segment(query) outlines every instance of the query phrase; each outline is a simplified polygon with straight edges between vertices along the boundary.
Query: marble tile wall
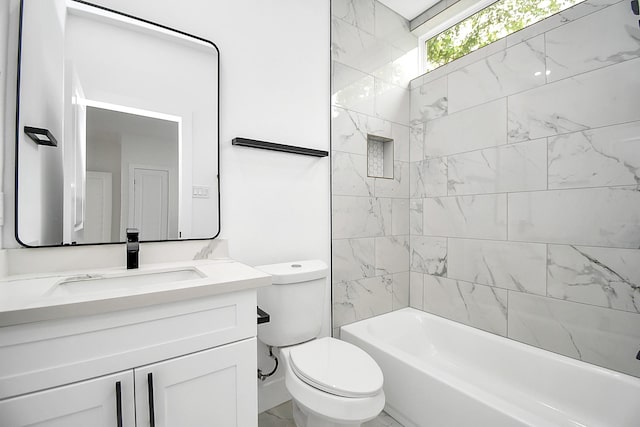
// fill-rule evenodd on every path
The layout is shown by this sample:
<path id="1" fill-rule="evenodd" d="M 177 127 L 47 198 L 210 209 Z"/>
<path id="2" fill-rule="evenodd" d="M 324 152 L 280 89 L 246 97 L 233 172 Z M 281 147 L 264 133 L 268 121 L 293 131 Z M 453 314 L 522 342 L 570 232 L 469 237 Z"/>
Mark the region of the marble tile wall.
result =
<path id="1" fill-rule="evenodd" d="M 417 39 L 409 32 L 409 22 L 375 0 L 332 0 L 332 191 L 333 197 L 332 220 L 332 251 L 333 255 L 332 294 L 334 335 L 342 325 L 407 306 L 409 302 L 410 240 L 410 162 L 410 80 L 418 74 Z M 393 139 L 393 179 L 369 177 L 367 173 L 367 134 Z"/>
<path id="2" fill-rule="evenodd" d="M 640 360 L 635 359 L 640 349 L 640 78 L 640 27 L 626 0 L 589 0 L 411 81 L 409 164 L 409 305 L 469 325 L 568 356 L 640 377 Z M 358 257 L 376 260 L 375 250 L 361 250 Z M 361 268 L 362 274 L 375 274 L 377 268 Z M 395 240 L 398 254 L 407 240 Z M 356 223 L 363 228 L 369 221 L 363 218 Z"/>

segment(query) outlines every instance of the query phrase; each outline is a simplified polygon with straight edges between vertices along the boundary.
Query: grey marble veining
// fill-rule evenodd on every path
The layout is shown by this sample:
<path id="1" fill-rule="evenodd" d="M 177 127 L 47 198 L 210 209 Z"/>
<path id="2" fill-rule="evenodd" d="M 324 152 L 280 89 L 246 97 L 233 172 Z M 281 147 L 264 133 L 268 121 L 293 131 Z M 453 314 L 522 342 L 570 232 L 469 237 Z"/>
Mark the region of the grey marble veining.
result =
<path id="1" fill-rule="evenodd" d="M 410 203 L 408 198 L 401 199 L 391 199 L 392 209 L 392 214 L 391 235 L 410 235 L 410 217 L 409 213 L 410 207 Z"/>
<path id="2" fill-rule="evenodd" d="M 556 298 L 638 313 L 640 313 L 640 249 L 622 249 L 576 246 L 549 245 L 548 262 L 548 295 Z"/>
<path id="3" fill-rule="evenodd" d="M 425 136 L 426 128 L 426 123 L 420 123 L 411 125 L 410 130 L 410 159 L 412 162 L 421 161 L 424 157 Z"/>
<path id="4" fill-rule="evenodd" d="M 600 10 L 612 4 L 618 3 L 622 0 L 586 0 L 559 13 L 553 15 L 535 24 L 521 30 L 506 37 L 506 42 L 507 46 L 512 46 L 537 35 L 568 24 L 576 20 Z"/>
<path id="5" fill-rule="evenodd" d="M 447 196 L 447 157 L 440 157 L 417 162 L 411 163 L 410 176 L 410 197 L 414 198 Z"/>
<path id="6" fill-rule="evenodd" d="M 550 298 L 515 292 L 509 292 L 509 337 L 531 345 L 635 376 L 640 376 L 640 365 L 635 358 L 640 340 L 640 314 L 614 310 Z"/>
<path id="7" fill-rule="evenodd" d="M 640 29 L 637 16 L 631 14 L 628 2 L 621 2 L 597 12 L 574 21 L 545 34 L 548 76 L 548 81 L 554 81 L 588 71 L 629 60 L 640 56 Z"/>
<path id="8" fill-rule="evenodd" d="M 331 61 L 331 92 L 332 96 L 349 87 L 359 80 L 366 78 L 368 74 L 356 69 L 336 61 Z M 332 104 L 336 104 L 336 98 L 332 98 Z"/>
<path id="9" fill-rule="evenodd" d="M 397 48 L 406 51 L 416 48 L 417 41 L 417 37 L 410 32 L 409 23 L 406 19 L 379 2 L 375 2 L 375 33 L 376 37 L 383 39 Z"/>
<path id="10" fill-rule="evenodd" d="M 437 276 L 447 276 L 447 238 L 439 237 L 417 236 L 411 236 L 410 241 L 411 248 L 410 265 L 411 271 L 416 272 L 425 273 Z"/>
<path id="11" fill-rule="evenodd" d="M 450 62 L 435 69 L 422 76 L 422 84 L 426 84 L 449 74 L 481 60 L 496 53 L 506 49 L 506 41 L 504 37 L 490 44 L 469 53 L 461 57 L 454 61 Z"/>
<path id="12" fill-rule="evenodd" d="M 389 138 L 393 138 L 392 129 L 392 124 L 387 121 L 337 107 L 333 107 L 332 112 L 332 150 L 339 151 L 363 155 L 367 155 L 367 135 L 372 134 L 378 136 Z"/>
<path id="13" fill-rule="evenodd" d="M 332 105 L 361 113 L 370 116 L 375 115 L 375 79 L 374 77 L 334 61 L 332 65 L 333 73 Z"/>
<path id="14" fill-rule="evenodd" d="M 333 239 L 382 236 L 388 234 L 391 229 L 391 204 L 389 199 L 379 199 L 366 197 L 344 196 L 333 196 Z"/>
<path id="15" fill-rule="evenodd" d="M 448 97 L 447 76 L 442 78 L 415 88 L 411 90 L 411 110 L 410 119 L 412 124 L 419 123 L 425 123 L 430 120 L 446 115 L 448 112 Z"/>
<path id="16" fill-rule="evenodd" d="M 417 148 L 423 160 L 423 139 L 418 145 L 410 126 L 410 109 L 411 93 L 407 85 L 417 75 L 418 53 L 416 36 L 410 33 L 408 21 L 378 2 L 371 0 L 332 0 L 331 56 L 332 60 L 332 209 L 334 328 L 343 324 L 407 306 L 410 300 L 409 237 L 412 227 L 422 223 L 422 212 L 410 203 L 411 170 L 410 162 Z M 367 139 L 369 135 L 393 139 L 393 179 L 369 177 L 367 167 Z"/>
<path id="17" fill-rule="evenodd" d="M 640 122 L 630 123 L 572 133 L 549 138 L 549 149 L 548 158 L 549 178 L 549 189 L 629 185 L 640 184 Z"/>
<path id="18" fill-rule="evenodd" d="M 423 230 L 425 235 L 436 236 L 461 237 L 504 240 L 507 236 L 507 199 L 506 194 L 496 194 L 492 195 L 460 196 L 429 198 L 423 199 Z"/>
<path id="19" fill-rule="evenodd" d="M 217 239 L 207 240 L 199 242 L 197 241 L 189 242 L 189 246 L 194 246 L 197 248 L 196 244 L 201 248 L 193 255 L 193 260 L 208 259 L 224 258 L 229 256 L 228 249 L 228 241 L 225 239 Z M 162 242 L 162 243 L 154 245 L 156 250 L 160 249 L 160 245 L 162 245 L 162 252 L 167 253 L 167 243 Z M 184 253 L 187 248 L 186 242 L 180 242 L 180 252 Z"/>
<path id="20" fill-rule="evenodd" d="M 409 190 L 410 198 L 421 198 L 425 197 L 425 188 L 423 172 L 424 170 L 424 165 L 423 161 L 419 161 L 410 163 L 410 186 Z"/>
<path id="21" fill-rule="evenodd" d="M 332 166 L 332 194 L 337 195 L 364 196 L 374 196 L 374 178 L 367 177 L 367 157 L 362 155 L 333 151 Z"/>
<path id="22" fill-rule="evenodd" d="M 484 330 L 505 336 L 507 332 L 507 290 L 439 277 L 428 275 L 424 275 L 424 310 L 437 315 Z"/>
<path id="23" fill-rule="evenodd" d="M 391 128 L 391 137 L 394 141 L 394 160 L 402 162 L 410 162 L 410 127 L 400 124 L 392 123 Z"/>
<path id="24" fill-rule="evenodd" d="M 547 186 L 547 144 L 546 139 L 542 139 L 528 142 L 470 152 L 448 157 L 448 195 L 455 195 L 544 190 Z"/>
<path id="25" fill-rule="evenodd" d="M 640 109 L 640 81 L 637 77 L 640 72 L 640 58 L 639 58 L 552 83 L 508 97 L 508 132 L 509 142 L 517 142 L 584 130 L 637 120 Z"/>
<path id="26" fill-rule="evenodd" d="M 410 272 L 410 306 L 414 308 L 422 310 L 423 308 L 424 280 L 424 274 L 415 272 Z"/>
<path id="27" fill-rule="evenodd" d="M 506 97 L 494 101 L 428 121 L 423 137 L 425 142 L 424 151 L 426 157 L 438 157 L 506 144 L 507 136 L 505 131 L 507 116 L 507 106 Z"/>
<path id="28" fill-rule="evenodd" d="M 394 175 L 393 179 L 379 178 L 375 178 L 375 197 L 409 198 L 409 163 L 405 162 L 394 162 Z"/>
<path id="29" fill-rule="evenodd" d="M 410 202 L 409 218 L 410 222 L 410 233 L 413 237 L 413 235 L 423 235 L 423 199 L 411 199 Z"/>
<path id="30" fill-rule="evenodd" d="M 369 33 L 340 19 L 332 18 L 332 42 L 331 47 L 332 59 L 339 62 L 366 73 L 370 74 L 382 66 L 393 60 L 393 51 L 391 45 Z"/>
<path id="31" fill-rule="evenodd" d="M 383 65 L 372 72 L 372 75 L 378 79 L 400 87 L 407 88 L 411 79 L 415 77 L 418 73 L 418 50 L 415 46 L 412 50 L 407 51 L 393 47 L 391 47 L 392 56 L 393 60 L 388 63 Z"/>
<path id="32" fill-rule="evenodd" d="M 509 239 L 519 241 L 555 243 L 630 248 L 640 248 L 640 191 L 635 187 L 615 187 L 611 188 L 602 188 L 519 193 L 509 194 L 508 207 Z"/>
<path id="33" fill-rule="evenodd" d="M 392 293 L 393 297 L 392 302 L 392 310 L 396 310 L 407 307 L 409 306 L 410 292 L 410 272 L 405 272 L 393 274 Z"/>
<path id="34" fill-rule="evenodd" d="M 519 44 L 494 54 L 482 60 L 455 71 L 448 76 L 449 88 L 448 108 L 451 113 L 545 84 L 545 54 L 544 35 L 539 35 Z"/>
<path id="35" fill-rule="evenodd" d="M 424 185 L 424 193 L 425 197 L 431 197 L 446 196 L 448 193 L 448 158 L 444 157 L 439 158 L 427 159 L 422 162 L 423 166 L 423 171 L 422 173 Z"/>
<path id="36" fill-rule="evenodd" d="M 409 276 L 409 305 L 458 321 L 543 348 L 640 377 L 640 369 L 635 358 L 640 340 L 640 95 L 640 29 L 625 0 L 587 0 L 411 81 L 410 194 L 411 272 Z M 436 242 L 447 242 L 438 252 Z"/>
<path id="37" fill-rule="evenodd" d="M 376 79 L 374 92 L 375 98 L 375 115 L 385 120 L 406 125 L 409 125 L 410 97 L 410 92 L 406 89 L 386 82 L 382 80 Z"/>
<path id="38" fill-rule="evenodd" d="M 337 327 L 360 320 L 369 318 L 376 315 L 386 313 L 391 311 L 393 306 L 393 276 L 387 275 L 346 282 L 334 283 L 333 290 L 333 325 Z"/>
<path id="39" fill-rule="evenodd" d="M 374 253 L 375 242 L 375 238 L 363 238 L 361 239 L 343 239 L 333 240 L 332 245 L 332 278 L 333 282 L 349 281 L 369 277 L 375 276 L 375 251 Z"/>
<path id="40" fill-rule="evenodd" d="M 405 272 L 409 271 L 409 253 L 410 249 L 408 236 L 387 236 L 385 237 L 379 237 L 375 239 L 375 271 L 378 276 L 395 273 Z"/>
<path id="41" fill-rule="evenodd" d="M 331 0 L 331 9 L 332 15 L 371 34 L 374 34 L 374 0 Z"/>
<path id="42" fill-rule="evenodd" d="M 448 277 L 481 284 L 491 285 L 506 289 L 542 295 L 546 295 L 546 244 L 505 242 L 482 240 L 456 239 L 450 238 L 448 245 Z"/>

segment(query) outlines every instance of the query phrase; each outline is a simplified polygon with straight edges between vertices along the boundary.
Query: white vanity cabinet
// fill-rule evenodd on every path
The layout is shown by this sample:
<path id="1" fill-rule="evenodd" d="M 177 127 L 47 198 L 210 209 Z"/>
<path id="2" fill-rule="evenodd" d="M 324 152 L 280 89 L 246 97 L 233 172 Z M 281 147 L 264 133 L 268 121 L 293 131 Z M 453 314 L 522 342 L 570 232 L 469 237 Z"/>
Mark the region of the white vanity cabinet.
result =
<path id="1" fill-rule="evenodd" d="M 256 398 L 256 340 L 251 339 L 151 365 L 135 370 L 137 427 L 154 425 L 158 427 L 181 426 L 255 426 L 257 421 Z M 149 398 L 152 394 L 154 403 L 152 408 L 149 404 Z M 153 412 L 154 424 L 149 420 Z"/>
<path id="2" fill-rule="evenodd" d="M 134 380 L 133 371 L 127 371 L 50 389 L 0 401 L 0 425 L 6 427 L 35 425 L 45 427 L 90 427 L 135 426 L 134 397 Z M 119 389 L 121 405 L 118 412 L 117 404 L 118 400 L 117 389 Z M 119 417 L 122 423 L 117 423 Z"/>
<path id="3" fill-rule="evenodd" d="M 124 372 L 0 401 L 0 420 L 3 427 L 30 426 L 36 424 L 42 427 L 100 427 L 155 426 L 159 427 L 178 426 L 256 426 L 255 388 L 256 358 L 256 342 L 253 338 L 138 368 Z"/>
<path id="4" fill-rule="evenodd" d="M 0 427 L 35 425 L 45 426 L 108 426 L 139 427 L 224 426 L 257 427 L 256 334 L 256 291 L 252 289 L 118 311 L 0 327 Z"/>

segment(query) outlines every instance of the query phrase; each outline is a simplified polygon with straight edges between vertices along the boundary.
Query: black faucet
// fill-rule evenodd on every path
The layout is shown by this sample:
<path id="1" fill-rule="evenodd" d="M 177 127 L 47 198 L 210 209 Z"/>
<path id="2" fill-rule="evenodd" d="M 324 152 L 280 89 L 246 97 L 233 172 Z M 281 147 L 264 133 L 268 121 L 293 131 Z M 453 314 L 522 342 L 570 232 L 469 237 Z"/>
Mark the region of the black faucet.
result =
<path id="1" fill-rule="evenodd" d="M 139 265 L 139 230 L 135 228 L 126 228 L 127 246 L 126 248 L 127 252 L 127 269 L 137 269 Z"/>

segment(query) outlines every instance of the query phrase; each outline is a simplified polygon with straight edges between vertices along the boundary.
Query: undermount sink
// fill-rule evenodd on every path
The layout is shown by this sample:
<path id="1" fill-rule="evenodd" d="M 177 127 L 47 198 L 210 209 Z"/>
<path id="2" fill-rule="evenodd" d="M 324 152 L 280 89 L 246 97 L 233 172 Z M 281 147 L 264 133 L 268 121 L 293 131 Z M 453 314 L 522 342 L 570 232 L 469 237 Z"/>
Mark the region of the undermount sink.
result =
<path id="1" fill-rule="evenodd" d="M 206 276 L 195 268 L 182 268 L 173 270 L 159 271 L 122 273 L 105 275 L 93 274 L 85 274 L 66 278 L 56 284 L 51 291 L 49 295 L 72 294 L 87 293 L 126 288 L 133 288 L 150 285 L 156 285 L 166 283 L 172 283 L 204 278 Z"/>

